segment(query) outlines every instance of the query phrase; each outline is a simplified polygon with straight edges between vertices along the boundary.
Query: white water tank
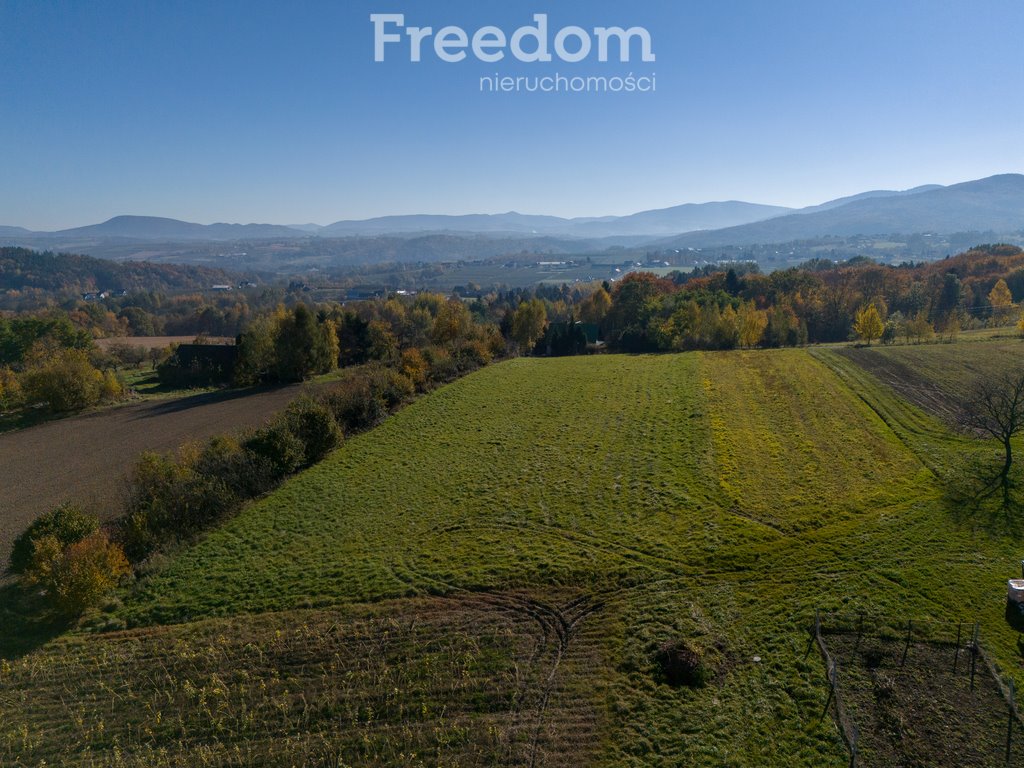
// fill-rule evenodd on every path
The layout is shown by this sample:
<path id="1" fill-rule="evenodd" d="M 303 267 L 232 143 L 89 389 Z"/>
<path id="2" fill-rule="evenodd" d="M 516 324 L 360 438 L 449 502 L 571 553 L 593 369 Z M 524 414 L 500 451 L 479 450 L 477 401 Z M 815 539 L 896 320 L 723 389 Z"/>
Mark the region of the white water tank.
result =
<path id="1" fill-rule="evenodd" d="M 1024 579 L 1010 579 L 1008 582 L 1008 591 L 1007 596 L 1010 601 L 1017 603 L 1024 603 Z"/>

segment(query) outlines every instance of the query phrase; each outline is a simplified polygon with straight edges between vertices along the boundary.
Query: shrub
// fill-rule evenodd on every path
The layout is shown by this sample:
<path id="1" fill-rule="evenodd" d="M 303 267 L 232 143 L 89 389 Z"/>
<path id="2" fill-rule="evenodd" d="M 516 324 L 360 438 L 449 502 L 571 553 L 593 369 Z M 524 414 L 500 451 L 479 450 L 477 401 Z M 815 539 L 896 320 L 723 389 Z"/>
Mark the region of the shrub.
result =
<path id="1" fill-rule="evenodd" d="M 305 447 L 299 438 L 292 433 L 284 420 L 278 419 L 267 426 L 253 431 L 243 442 L 243 447 L 257 457 L 264 459 L 270 476 L 275 482 L 296 471 L 302 464 L 305 453 Z"/>
<path id="2" fill-rule="evenodd" d="M 431 382 L 441 384 L 454 380 L 459 374 L 457 363 L 445 349 L 438 347 L 430 347 L 424 350 L 424 355 L 429 365 L 429 378 Z"/>
<path id="3" fill-rule="evenodd" d="M 378 395 L 388 410 L 393 410 L 412 398 L 415 392 L 415 388 L 411 379 L 402 373 L 388 367 L 374 367 L 367 370 L 366 374 L 372 391 Z"/>
<path id="4" fill-rule="evenodd" d="M 14 573 L 23 573 L 30 565 L 37 541 L 45 537 L 52 537 L 61 548 L 81 540 L 98 530 L 100 521 L 94 516 L 86 513 L 77 505 L 65 503 L 44 514 L 38 518 L 20 535 L 15 539 L 10 559 L 10 570 Z"/>
<path id="5" fill-rule="evenodd" d="M 110 357 L 117 365 L 125 367 L 130 366 L 139 368 L 146 358 L 147 350 L 143 347 L 121 342 L 115 342 L 108 346 L 107 351 Z"/>
<path id="6" fill-rule="evenodd" d="M 22 379 L 22 384 L 26 399 L 29 403 L 44 402 L 53 412 L 63 412 L 81 409 L 98 403 L 101 396 L 103 375 L 92 366 L 85 351 L 76 349 L 65 349 L 53 353 L 39 360 L 26 371 Z"/>
<path id="7" fill-rule="evenodd" d="M 324 404 L 330 409 L 338 423 L 346 433 L 359 432 L 373 427 L 387 415 L 387 408 L 379 393 L 375 392 L 366 378 L 361 376 L 345 380 L 324 396 Z"/>
<path id="8" fill-rule="evenodd" d="M 238 499 L 254 498 L 274 487 L 273 472 L 269 460 L 244 449 L 235 438 L 224 436 L 218 436 L 211 439 L 195 459 L 194 471 L 202 476 L 220 479 Z"/>
<path id="9" fill-rule="evenodd" d="M 420 350 L 416 348 L 410 348 L 402 351 L 401 362 L 401 369 L 404 375 L 412 381 L 416 388 L 422 391 L 427 382 L 427 377 L 429 370 L 429 365 Z"/>
<path id="10" fill-rule="evenodd" d="M 666 681 L 672 686 L 703 687 L 710 676 L 701 653 L 682 639 L 666 643 L 660 647 L 656 655 L 656 660 Z"/>
<path id="11" fill-rule="evenodd" d="M 0 367 L 0 412 L 14 409 L 20 407 L 22 403 L 22 389 L 19 381 L 17 377 L 9 367 Z"/>
<path id="12" fill-rule="evenodd" d="M 137 464 L 130 481 L 126 513 L 121 530 L 121 539 L 130 558 L 137 562 L 169 541 L 188 539 L 237 508 L 241 500 L 221 477 L 201 475 L 187 459 L 176 460 L 146 452 Z"/>
<path id="13" fill-rule="evenodd" d="M 463 372 L 472 371 L 491 363 L 492 355 L 488 346 L 484 341 L 476 340 L 472 340 L 466 342 L 458 348 L 456 352 L 459 370 Z"/>
<path id="14" fill-rule="evenodd" d="M 114 402 L 125 398 L 125 390 L 122 381 L 115 375 L 113 371 L 108 370 L 103 373 L 100 388 L 100 399 L 105 402 Z"/>
<path id="15" fill-rule="evenodd" d="M 304 449 L 303 465 L 310 466 L 319 461 L 332 450 L 339 445 L 342 439 L 342 433 L 332 412 L 326 405 L 308 397 L 301 397 L 291 403 L 285 411 L 285 420 L 290 431 L 303 443 Z"/>
<path id="16" fill-rule="evenodd" d="M 69 616 L 75 616 L 96 605 L 131 571 L 122 548 L 110 541 L 103 531 L 95 531 L 82 539 L 64 547 L 54 535 L 46 535 L 35 540 L 32 558 L 24 576 L 28 583 L 42 587 L 48 599 L 57 610 Z"/>

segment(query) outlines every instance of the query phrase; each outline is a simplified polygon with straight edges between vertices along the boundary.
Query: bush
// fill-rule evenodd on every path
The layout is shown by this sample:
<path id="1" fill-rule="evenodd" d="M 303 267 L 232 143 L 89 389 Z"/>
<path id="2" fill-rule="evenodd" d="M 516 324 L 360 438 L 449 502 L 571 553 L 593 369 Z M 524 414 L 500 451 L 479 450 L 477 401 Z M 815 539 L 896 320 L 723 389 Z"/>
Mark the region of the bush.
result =
<path id="1" fill-rule="evenodd" d="M 409 378 L 417 389 L 421 391 L 425 388 L 427 381 L 427 377 L 429 370 L 429 365 L 420 350 L 416 348 L 410 348 L 403 351 L 401 357 L 401 367 L 403 374 Z"/>
<path id="2" fill-rule="evenodd" d="M 324 398 L 324 402 L 333 414 L 336 421 L 346 433 L 360 432 L 373 427 L 387 415 L 387 408 L 382 398 L 370 385 L 369 381 L 364 377 L 354 377 L 342 382 L 331 390 Z"/>
<path id="3" fill-rule="evenodd" d="M 100 521 L 94 516 L 86 513 L 77 505 L 65 503 L 44 514 L 38 518 L 20 535 L 15 539 L 10 559 L 10 572 L 23 574 L 30 565 L 37 541 L 45 537 L 53 537 L 61 548 L 81 540 L 98 530 Z"/>
<path id="4" fill-rule="evenodd" d="M 67 546 L 62 545 L 56 536 L 46 535 L 34 541 L 33 553 L 24 577 L 28 584 L 42 586 L 47 598 L 59 612 L 73 617 L 96 605 L 131 571 L 123 550 L 117 544 L 111 543 L 103 531 L 95 531 L 86 537 Z"/>
<path id="5" fill-rule="evenodd" d="M 342 433 L 332 412 L 326 405 L 308 397 L 301 397 L 291 403 L 285 411 L 285 419 L 289 429 L 304 445 L 304 454 L 303 465 L 308 466 L 314 465 L 342 442 Z"/>
<path id="6" fill-rule="evenodd" d="M 701 653 L 683 640 L 676 640 L 663 644 L 657 652 L 656 658 L 665 679 L 671 686 L 703 687 L 710 676 Z"/>
<path id="7" fill-rule="evenodd" d="M 111 359 L 118 365 L 124 367 L 133 366 L 131 367 L 139 368 L 146 358 L 147 350 L 143 347 L 122 342 L 115 342 L 108 346 L 107 351 Z"/>
<path id="8" fill-rule="evenodd" d="M 465 343 L 456 349 L 456 356 L 459 372 L 471 372 L 490 363 L 492 358 L 491 352 L 485 342 L 477 340 L 473 340 Z"/>
<path id="9" fill-rule="evenodd" d="M 239 500 L 256 497 L 272 489 L 274 485 L 273 470 L 268 460 L 244 449 L 236 439 L 225 436 L 219 436 L 211 439 L 195 460 L 194 471 L 202 476 L 220 479 Z"/>
<path id="10" fill-rule="evenodd" d="M 21 386 L 17 377 L 9 367 L 0 367 L 0 412 L 2 412 L 20 407 L 23 399 Z"/>
<path id="11" fill-rule="evenodd" d="M 243 448 L 257 457 L 264 459 L 270 476 L 275 482 L 296 471 L 302 464 L 305 454 L 305 447 L 300 439 L 293 434 L 284 420 L 278 419 L 269 425 L 251 432 L 243 442 Z"/>
<path id="12" fill-rule="evenodd" d="M 103 380 L 102 374 L 91 365 L 86 352 L 76 349 L 65 349 L 54 353 L 39 361 L 25 372 L 21 382 L 28 403 L 44 402 L 53 412 L 63 412 L 81 409 L 98 403 L 101 397 Z"/>
<path id="13" fill-rule="evenodd" d="M 383 367 L 374 367 L 367 370 L 366 375 L 372 391 L 378 395 L 388 410 L 393 410 L 411 399 L 415 392 L 414 384 L 408 376 L 391 368 Z"/>
<path id="14" fill-rule="evenodd" d="M 222 477 L 200 475 L 187 459 L 178 461 L 152 453 L 145 453 L 137 464 L 130 481 L 126 515 L 121 530 L 122 541 L 130 558 L 137 562 L 169 541 L 190 539 L 203 529 L 236 509 L 241 501 Z"/>
<path id="15" fill-rule="evenodd" d="M 124 399 L 125 395 L 125 389 L 121 380 L 111 371 L 107 370 L 103 374 L 100 386 L 100 399 L 104 402 L 112 402 Z"/>
<path id="16" fill-rule="evenodd" d="M 429 378 L 432 383 L 443 384 L 453 380 L 459 376 L 458 364 L 445 349 L 438 347 L 430 347 L 424 350 L 424 355 L 429 365 Z"/>

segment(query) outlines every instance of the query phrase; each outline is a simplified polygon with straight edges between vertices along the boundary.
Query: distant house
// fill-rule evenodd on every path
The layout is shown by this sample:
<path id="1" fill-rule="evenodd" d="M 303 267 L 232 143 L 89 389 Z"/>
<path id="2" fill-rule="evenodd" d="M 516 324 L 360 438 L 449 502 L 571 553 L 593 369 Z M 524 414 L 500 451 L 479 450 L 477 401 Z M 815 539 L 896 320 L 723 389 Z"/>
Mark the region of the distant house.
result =
<path id="1" fill-rule="evenodd" d="M 228 292 L 232 290 L 232 285 L 220 284 L 222 285 L 213 285 L 212 288 L 213 291 Z"/>
<path id="2" fill-rule="evenodd" d="M 179 344 L 175 350 L 174 354 L 159 367 L 158 372 L 161 382 L 178 386 L 207 386 L 212 384 L 229 382 L 232 378 L 238 355 L 238 347 L 234 345 L 216 344 Z"/>
<path id="3" fill-rule="evenodd" d="M 238 355 L 238 347 L 234 345 L 220 344 L 180 344 L 175 351 L 179 364 L 185 368 L 218 368 L 232 372 Z"/>
<path id="4" fill-rule="evenodd" d="M 383 297 L 386 293 L 386 289 L 376 286 L 353 286 L 346 291 L 345 299 L 348 301 L 353 301 L 374 299 Z"/>

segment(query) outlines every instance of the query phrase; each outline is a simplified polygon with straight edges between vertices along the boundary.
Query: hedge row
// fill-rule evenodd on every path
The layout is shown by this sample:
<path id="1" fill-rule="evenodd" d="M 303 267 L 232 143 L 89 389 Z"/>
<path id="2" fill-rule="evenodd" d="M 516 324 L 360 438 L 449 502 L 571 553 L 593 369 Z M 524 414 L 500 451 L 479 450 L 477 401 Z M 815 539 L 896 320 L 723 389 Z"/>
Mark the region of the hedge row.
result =
<path id="1" fill-rule="evenodd" d="M 370 429 L 421 393 L 478 368 L 490 361 L 490 351 L 473 342 L 450 350 L 438 347 L 406 350 L 390 364 L 374 363 L 356 370 L 318 397 L 300 396 L 268 424 L 237 436 L 219 435 L 204 443 L 185 445 L 175 455 L 142 454 L 129 479 L 123 515 L 107 530 L 100 530 L 96 518 L 71 505 L 64 505 L 41 517 L 15 541 L 10 569 L 28 586 L 39 587 L 56 610 L 74 616 L 97 604 L 127 571 L 125 562 L 140 564 L 153 554 L 187 542 L 236 513 L 246 501 L 271 491 L 287 477 L 320 461 L 347 436 Z"/>

